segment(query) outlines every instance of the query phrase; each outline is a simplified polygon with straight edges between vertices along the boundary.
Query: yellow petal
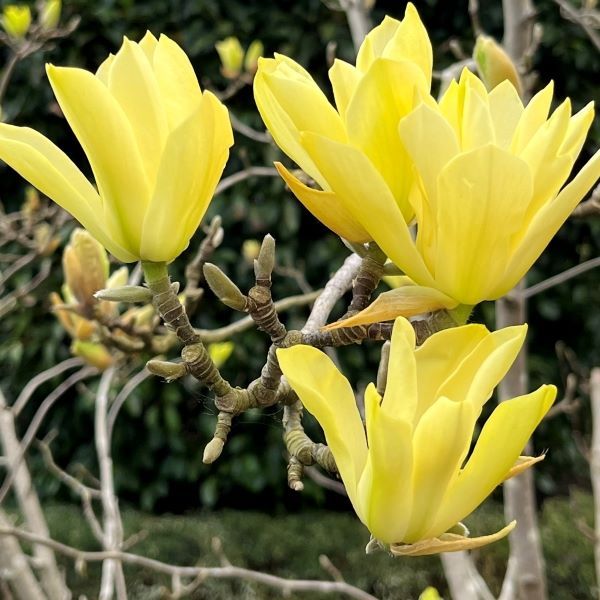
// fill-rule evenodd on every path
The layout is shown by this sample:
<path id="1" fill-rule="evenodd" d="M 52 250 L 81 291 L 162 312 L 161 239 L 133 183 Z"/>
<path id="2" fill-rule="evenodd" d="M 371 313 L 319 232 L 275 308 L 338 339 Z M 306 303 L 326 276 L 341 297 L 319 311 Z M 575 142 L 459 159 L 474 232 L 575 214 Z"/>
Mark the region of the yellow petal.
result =
<path id="1" fill-rule="evenodd" d="M 495 143 L 495 130 L 492 121 L 487 95 L 482 96 L 474 80 L 479 81 L 474 77 L 465 77 L 466 85 L 464 104 L 462 125 L 461 148 L 465 152 L 491 143 Z"/>
<path id="2" fill-rule="evenodd" d="M 520 474 L 537 463 L 545 459 L 545 453 L 535 457 L 524 456 L 520 456 L 517 460 L 515 464 L 510 470 L 505 477 L 504 480 L 505 481 Z"/>
<path id="3" fill-rule="evenodd" d="M 311 131 L 341 141 L 347 138 L 340 117 L 309 74 L 291 59 L 278 55 L 276 59 L 260 59 L 257 73 L 254 82 L 254 94 L 256 103 L 262 118 L 279 147 L 325 190 L 329 189 L 326 182 L 314 163 L 300 143 L 300 132 Z"/>
<path id="4" fill-rule="evenodd" d="M 415 346 L 415 333 L 411 324 L 405 318 L 401 317 L 395 320 L 391 341 L 391 348 L 389 357 L 387 382 L 381 409 L 388 415 L 401 419 L 409 423 L 413 423 L 414 414 L 417 404 L 417 394 L 418 396 L 416 365 L 414 352 Z"/>
<path id="5" fill-rule="evenodd" d="M 108 57 L 101 63 L 96 71 L 96 76 L 104 85 L 108 86 L 111 68 L 115 58 L 114 54 L 110 53 Z"/>
<path id="6" fill-rule="evenodd" d="M 302 137 L 302 142 L 338 197 L 342 198 L 348 210 L 363 226 L 391 260 L 416 282 L 423 285 L 434 287 L 435 283 L 416 249 L 405 221 L 387 185 L 381 176 L 374 168 L 366 156 L 357 149 L 311 133 L 305 133 Z"/>
<path id="7" fill-rule="evenodd" d="M 375 59 L 382 56 L 387 44 L 388 44 L 400 26 L 400 21 L 389 16 L 385 16 L 382 22 L 371 30 L 366 36 L 357 54 L 356 66 L 361 72 L 366 72 Z"/>
<path id="8" fill-rule="evenodd" d="M 590 102 L 570 119 L 566 135 L 559 150 L 559 154 L 569 154 L 573 162 L 576 160 L 584 143 L 587 134 L 594 118 L 594 103 Z"/>
<path id="9" fill-rule="evenodd" d="M 523 105 L 518 93 L 515 88 L 509 81 L 505 80 L 494 88 L 488 96 L 490 112 L 495 132 L 496 142 L 499 146 L 506 149 L 510 148 L 514 133 L 524 110 Z"/>
<path id="10" fill-rule="evenodd" d="M 112 254 L 122 262 L 131 262 L 137 260 L 136 255 L 137 249 L 130 249 L 126 242 L 118 232 L 107 233 L 104 217 L 102 203 L 95 189 L 71 160 L 55 145 L 41 134 L 29 128 L 0 124 L 0 158 L 4 161 L 34 186 L 70 213 Z"/>
<path id="11" fill-rule="evenodd" d="M 103 202 L 107 204 L 105 211 L 108 229 L 116 238 L 121 234 L 131 248 L 139 248 L 141 230 L 141 215 L 145 213 L 149 197 L 149 188 L 139 151 L 130 125 L 122 109 L 101 81 L 92 74 L 82 69 L 55 67 L 48 64 L 47 73 L 56 97 L 64 114 L 88 157 Z"/>
<path id="12" fill-rule="evenodd" d="M 511 149 L 513 153 L 519 154 L 538 130 L 546 121 L 552 101 L 554 86 L 552 81 L 547 86 L 535 95 L 526 106 L 516 128 Z"/>
<path id="13" fill-rule="evenodd" d="M 507 476 L 534 430 L 551 406 L 556 396 L 556 388 L 552 386 L 543 386 L 534 392 L 501 403 L 487 420 L 478 439 L 472 454 L 464 468 L 449 488 L 440 505 L 440 510 L 430 531 L 446 530 L 472 512 Z"/>
<path id="14" fill-rule="evenodd" d="M 354 242 L 362 243 L 372 240 L 366 231 L 352 216 L 335 193 L 315 189 L 307 186 L 295 177 L 279 162 L 275 162 L 275 166 L 281 176 L 297 198 L 316 218 L 341 237 Z"/>
<path id="15" fill-rule="evenodd" d="M 469 448 L 473 434 L 473 428 L 475 417 L 473 408 L 468 402 L 451 400 L 442 396 L 423 414 L 416 427 L 413 440 L 414 461 L 413 466 L 413 498 L 414 505 L 409 527 L 402 541 L 415 542 L 426 537 L 436 537 L 448 528 L 441 528 L 430 533 L 431 522 L 438 510 L 448 484 L 456 475 Z"/>
<path id="16" fill-rule="evenodd" d="M 345 116 L 347 107 L 361 78 L 361 73 L 352 65 L 346 62 L 336 58 L 328 73 L 333 90 L 336 107 L 341 117 L 345 122 Z"/>
<path id="17" fill-rule="evenodd" d="M 139 43 L 140 47 L 146 55 L 151 64 L 153 62 L 154 54 L 158 44 L 158 41 L 154 35 L 153 35 L 148 29 L 142 38 Z"/>
<path id="18" fill-rule="evenodd" d="M 492 297 L 498 297 L 510 291 L 529 269 L 539 256 L 578 203 L 582 200 L 600 177 L 600 151 L 599 149 L 572 181 L 559 193 L 555 200 L 546 204 L 534 217 L 508 264 L 506 271 L 507 275 L 494 291 Z"/>
<path id="19" fill-rule="evenodd" d="M 151 187 L 154 183 L 167 133 L 167 124 L 158 85 L 146 55 L 139 46 L 125 38 L 122 46 L 112 62 L 108 80 L 108 87 L 110 92 L 120 105 L 133 131 L 144 166 L 146 177 Z"/>
<path id="20" fill-rule="evenodd" d="M 161 99 L 167 117 L 169 128 L 172 131 L 197 110 L 202 100 L 202 94 L 198 80 L 189 59 L 183 50 L 175 42 L 162 33 L 156 44 L 150 40 L 150 44 L 155 45 L 152 54 L 152 63 L 155 75 L 160 91 Z"/>
<path id="21" fill-rule="evenodd" d="M 501 530 L 494 534 L 472 538 L 462 536 L 457 534 L 445 533 L 437 537 L 419 541 L 413 544 L 395 544 L 390 547 L 390 552 L 395 556 L 420 556 L 436 554 L 444 552 L 451 552 L 471 550 L 497 541 L 505 537 L 513 530 L 516 525 L 516 521 L 513 521 Z"/>
<path id="22" fill-rule="evenodd" d="M 454 308 L 458 305 L 455 301 L 434 288 L 411 285 L 398 288 L 382 293 L 364 310 L 346 319 L 332 323 L 323 328 L 325 331 L 337 329 L 341 327 L 349 327 L 359 325 L 365 325 L 377 322 L 392 320 L 399 316 L 409 317 L 429 312 L 443 308 Z"/>
<path id="23" fill-rule="evenodd" d="M 229 146 L 232 139 L 231 128 L 227 110 L 213 94 L 207 91 L 197 111 L 169 135 L 157 178 L 156 187 L 144 220 L 140 255 L 145 260 L 156 262 L 170 262 L 186 248 L 209 204 L 228 157 Z"/>
<path id="24" fill-rule="evenodd" d="M 382 409 L 379 395 L 371 383 L 365 390 L 365 406 L 367 433 L 369 448 L 366 464 L 358 485 L 358 493 L 360 508 L 359 515 L 374 536 L 383 542 L 390 543 L 403 539 L 409 522 L 412 506 L 411 478 L 413 457 L 411 440 L 412 428 L 408 422 Z"/>
<path id="25" fill-rule="evenodd" d="M 531 174 L 526 163 L 494 145 L 488 145 L 458 156 L 447 165 L 439 179 L 438 197 L 445 199 L 438 206 L 437 256 L 435 276 L 437 284 L 441 290 L 462 304 L 474 305 L 485 299 L 493 299 L 491 292 L 503 276 L 510 254 L 510 237 L 516 233 L 521 225 L 524 212 L 532 194 Z"/>
<path id="26" fill-rule="evenodd" d="M 414 104 L 415 90 L 419 89 L 426 93 L 428 87 L 421 71 L 413 63 L 376 59 L 358 84 L 347 110 L 346 125 L 349 142 L 363 151 L 374 166 L 384 178 L 407 222 L 411 220 L 414 212 L 408 201 L 408 196 L 412 181 L 412 164 L 398 133 L 398 125 L 401 119 L 411 111 Z"/>
<path id="27" fill-rule="evenodd" d="M 341 374 L 328 356 L 313 347 L 299 345 L 286 349 L 277 349 L 277 356 L 282 371 L 306 408 L 316 417 L 324 431 L 326 439 L 336 461 L 337 466 L 353 506 L 358 511 L 357 485 L 367 459 L 367 447 L 364 429 L 360 418 L 353 391 L 347 379 Z"/>

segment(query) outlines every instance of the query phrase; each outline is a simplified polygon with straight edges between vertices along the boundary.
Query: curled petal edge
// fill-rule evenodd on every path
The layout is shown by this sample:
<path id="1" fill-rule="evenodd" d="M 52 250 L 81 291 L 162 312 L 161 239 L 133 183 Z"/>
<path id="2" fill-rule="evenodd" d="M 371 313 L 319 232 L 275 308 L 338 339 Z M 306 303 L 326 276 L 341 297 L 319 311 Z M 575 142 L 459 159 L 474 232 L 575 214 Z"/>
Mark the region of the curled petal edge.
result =
<path id="1" fill-rule="evenodd" d="M 515 463 L 515 464 L 508 472 L 502 481 L 505 481 L 520 474 L 537 463 L 545 459 L 545 453 L 535 457 L 525 456 L 520 456 Z"/>
<path id="2" fill-rule="evenodd" d="M 516 521 L 513 521 L 499 531 L 493 534 L 472 538 L 466 537 L 456 533 L 445 533 L 437 537 L 419 541 L 413 544 L 392 544 L 389 549 L 392 555 L 397 556 L 418 556 L 431 555 L 446 552 L 454 552 L 474 549 L 497 541 L 505 537 L 513 530 L 516 525 Z"/>

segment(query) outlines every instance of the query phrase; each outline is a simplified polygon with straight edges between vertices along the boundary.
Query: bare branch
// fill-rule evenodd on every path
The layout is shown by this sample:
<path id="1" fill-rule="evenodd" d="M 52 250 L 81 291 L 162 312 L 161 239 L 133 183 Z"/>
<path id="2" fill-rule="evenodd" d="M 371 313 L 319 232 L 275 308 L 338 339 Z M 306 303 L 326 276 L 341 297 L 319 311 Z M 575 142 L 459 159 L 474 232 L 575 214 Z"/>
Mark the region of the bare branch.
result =
<path id="1" fill-rule="evenodd" d="M 248 138 L 261 143 L 273 143 L 273 140 L 271 136 L 268 132 L 259 131 L 252 128 L 244 123 L 239 119 L 229 110 L 229 114 L 232 126 L 234 130 Z"/>
<path id="2" fill-rule="evenodd" d="M 117 416 L 124 403 L 132 392 L 152 374 L 144 367 L 137 373 L 133 377 L 129 378 L 116 397 L 112 404 L 108 413 L 107 421 L 108 435 L 109 439 L 112 439 L 112 435 Z"/>
<path id="3" fill-rule="evenodd" d="M 600 51 L 600 35 L 597 30 L 600 25 L 600 13 L 596 13 L 596 25 L 594 26 L 591 16 L 585 9 L 578 10 L 567 0 L 554 0 L 555 2 L 560 8 L 561 15 L 566 19 L 575 23 L 582 28 L 596 49 Z"/>
<path id="4" fill-rule="evenodd" d="M 230 187 L 240 182 L 252 177 L 280 177 L 276 169 L 272 167 L 268 167 L 252 166 L 237 172 L 227 177 L 223 178 L 217 186 L 214 194 L 215 196 L 221 193 Z"/>

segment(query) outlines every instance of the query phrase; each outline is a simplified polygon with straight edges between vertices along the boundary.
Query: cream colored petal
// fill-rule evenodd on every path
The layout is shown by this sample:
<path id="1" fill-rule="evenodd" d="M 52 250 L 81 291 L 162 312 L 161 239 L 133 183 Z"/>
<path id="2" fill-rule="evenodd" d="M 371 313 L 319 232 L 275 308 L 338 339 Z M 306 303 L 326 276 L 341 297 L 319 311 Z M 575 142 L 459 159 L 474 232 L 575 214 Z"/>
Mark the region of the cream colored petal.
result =
<path id="1" fill-rule="evenodd" d="M 363 151 L 377 170 L 384 178 L 407 222 L 412 219 L 414 212 L 408 201 L 408 196 L 412 183 L 413 175 L 412 164 L 398 133 L 398 125 L 401 119 L 412 110 L 417 88 L 426 93 L 427 84 L 421 72 L 413 63 L 376 59 L 358 84 L 347 110 L 346 125 L 349 142 Z"/>
<path id="2" fill-rule="evenodd" d="M 389 189 L 381 176 L 374 168 L 366 156 L 357 149 L 311 133 L 307 133 L 302 136 L 302 144 L 316 163 L 338 197 L 343 199 L 346 207 L 356 220 L 361 223 L 390 259 L 398 265 L 414 282 L 431 287 L 436 286 L 415 246 L 405 221 Z"/>
<path id="3" fill-rule="evenodd" d="M 473 428 L 475 417 L 473 408 L 468 402 L 456 401 L 441 397 L 423 414 L 415 429 L 413 440 L 413 509 L 409 527 L 402 541 L 413 543 L 426 537 L 436 537 L 447 529 L 442 529 L 429 533 L 432 520 L 437 513 L 440 503 L 446 492 L 447 485 L 456 475 L 469 448 L 473 434 Z"/>
<path id="4" fill-rule="evenodd" d="M 488 145 L 458 156 L 446 166 L 439 178 L 438 196 L 445 201 L 439 203 L 437 222 L 437 258 L 435 276 L 439 289 L 462 304 L 473 305 L 487 299 L 493 299 L 491 292 L 503 276 L 510 253 L 510 237 L 516 233 L 521 225 L 524 211 L 530 200 L 532 192 L 531 174 L 526 163 L 496 146 Z"/>
<path id="5" fill-rule="evenodd" d="M 441 385 L 436 394 L 452 397 L 461 398 L 472 404 L 477 417 L 483 405 L 491 396 L 494 389 L 500 382 L 515 360 L 524 342 L 527 330 L 527 325 L 520 325 L 501 329 L 485 335 L 480 341 Z"/>
<path id="6" fill-rule="evenodd" d="M 418 66 L 421 71 L 425 76 L 428 90 L 431 84 L 433 58 L 432 49 L 428 34 L 413 3 L 407 3 L 404 18 L 385 47 L 382 57 L 397 61 L 405 60 Z"/>
<path id="7" fill-rule="evenodd" d="M 357 485 L 367 459 L 367 446 L 365 434 L 356 403 L 353 391 L 347 379 L 341 374 L 328 356 L 313 347 L 298 345 L 285 349 L 277 349 L 277 356 L 281 368 L 290 385 L 298 395 L 303 404 L 316 418 L 325 432 L 325 437 L 333 455 L 352 504 L 358 512 Z"/>
<path id="8" fill-rule="evenodd" d="M 138 249 L 140 243 L 142 219 L 148 204 L 150 192 L 139 151 L 130 125 L 118 102 L 111 96 L 105 85 L 92 74 L 81 69 L 55 67 L 48 64 L 47 73 L 56 97 L 64 114 L 85 152 L 91 165 L 100 194 L 103 200 L 107 227 L 115 238 L 126 240 L 128 249 Z"/>
<path id="9" fill-rule="evenodd" d="M 339 59 L 335 59 L 333 64 L 328 73 L 333 90 L 336 107 L 343 121 L 345 121 L 346 110 L 357 86 L 361 78 L 361 73 L 352 65 Z"/>
<path id="10" fill-rule="evenodd" d="M 265 124 L 279 147 L 325 190 L 329 192 L 329 186 L 300 142 L 300 134 L 304 131 L 311 131 L 338 141 L 345 141 L 346 134 L 340 117 L 311 77 L 298 65 L 292 67 L 293 60 L 261 59 L 254 81 L 254 96 L 258 109 Z"/>
<path id="11" fill-rule="evenodd" d="M 506 276 L 493 293 L 493 297 L 498 297 L 510 291 L 529 269 L 539 256 L 578 203 L 582 200 L 600 177 L 600 151 L 599 149 L 572 181 L 559 193 L 555 200 L 547 204 L 539 211 L 530 224 L 526 234 L 522 239 L 510 260 L 506 269 Z"/>
<path id="12" fill-rule="evenodd" d="M 411 440 L 412 436 L 412 427 L 408 422 L 386 412 L 380 405 L 380 397 L 371 383 L 365 390 L 365 405 L 367 436 L 369 448 L 366 464 L 358 485 L 358 494 L 360 506 L 359 515 L 374 536 L 383 542 L 392 543 L 404 539 L 412 508 L 411 478 L 413 457 Z"/>
<path id="13" fill-rule="evenodd" d="M 151 187 L 153 187 L 166 138 L 168 126 L 160 95 L 160 91 L 149 61 L 140 46 L 125 38 L 124 43 L 112 62 L 108 80 L 108 89 L 120 105 L 133 131 L 144 166 L 146 177 Z"/>
<path id="14" fill-rule="evenodd" d="M 449 122 L 439 112 L 426 104 L 422 104 L 400 121 L 399 130 L 400 138 L 414 163 L 421 178 L 426 194 L 426 200 L 434 215 L 437 208 L 437 181 L 440 173 L 446 164 L 450 162 L 459 152 L 458 140 L 454 131 Z M 420 227 L 427 225 L 420 222 Z"/>
<path id="15" fill-rule="evenodd" d="M 353 242 L 363 243 L 371 240 L 370 236 L 366 231 L 352 216 L 335 193 L 315 189 L 307 186 L 295 177 L 280 163 L 276 162 L 275 166 L 281 176 L 297 198 L 316 218 L 341 237 Z"/>
<path id="16" fill-rule="evenodd" d="M 528 440 L 537 426 L 552 404 L 556 396 L 556 388 L 552 386 L 542 386 L 537 391 L 501 403 L 487 420 L 478 439 L 472 454 L 464 468 L 449 488 L 446 495 L 442 500 L 435 522 L 424 535 L 432 538 L 440 531 L 445 531 L 469 514 L 503 481 L 515 463 Z"/>
<path id="17" fill-rule="evenodd" d="M 390 552 L 395 556 L 420 556 L 431 555 L 446 552 L 451 552 L 472 550 L 497 541 L 507 536 L 515 527 L 517 521 L 513 521 L 505 527 L 494 534 L 472 538 L 450 533 L 443 534 L 438 537 L 419 541 L 413 544 L 395 544 L 390 547 Z"/>
<path id="18" fill-rule="evenodd" d="M 360 47 L 357 55 L 356 66 L 361 72 L 366 72 L 375 59 L 382 56 L 386 46 L 390 41 L 400 25 L 400 21 L 386 15 L 382 22 L 368 33 Z"/>
<path id="19" fill-rule="evenodd" d="M 547 119 L 551 104 L 553 95 L 554 84 L 551 81 L 548 85 L 534 96 L 527 105 L 516 128 L 511 147 L 512 152 L 518 155 Z"/>
<path id="20" fill-rule="evenodd" d="M 501 147 L 505 149 L 509 149 L 517 126 L 524 110 L 523 105 L 518 93 L 515 88 L 508 80 L 504 80 L 491 91 L 488 97 L 489 101 L 489 108 L 495 132 L 496 143 Z"/>
<path id="21" fill-rule="evenodd" d="M 117 258 L 123 262 L 131 262 L 137 260 L 136 255 L 128 248 L 119 231 L 109 231 L 105 223 L 103 205 L 95 189 L 71 160 L 54 144 L 41 134 L 32 129 L 4 124 L 0 124 L 0 158 L 34 186 L 70 213 L 106 248 Z"/>
<path id="22" fill-rule="evenodd" d="M 412 424 L 418 400 L 416 364 L 414 353 L 415 347 L 415 333 L 411 324 L 405 318 L 401 317 L 395 321 L 391 339 L 391 346 L 388 364 L 388 372 L 385 391 L 381 408 L 383 412 L 389 416 L 398 418 Z"/>
<path id="23" fill-rule="evenodd" d="M 451 309 L 457 306 L 456 301 L 433 288 L 411 285 L 401 287 L 382 293 L 365 309 L 346 319 L 332 323 L 322 329 L 327 330 L 332 330 L 340 328 L 374 323 L 391 320 L 400 316 L 409 317 L 434 311 L 442 308 Z"/>
<path id="24" fill-rule="evenodd" d="M 190 61 L 184 51 L 172 40 L 165 35 L 161 35 L 154 49 L 153 56 L 153 68 L 160 91 L 163 106 L 166 112 L 170 132 L 180 126 L 181 122 L 185 120 L 196 111 L 202 100 L 202 94 L 198 80 Z"/>
<path id="25" fill-rule="evenodd" d="M 446 329 L 438 332 L 427 338 L 423 344 L 415 350 L 415 355 L 417 368 L 418 394 L 419 404 L 415 416 L 416 420 L 442 395 L 463 399 L 465 391 L 457 390 L 453 394 L 449 387 L 449 393 L 442 394 L 439 390 L 441 386 L 457 372 L 466 359 L 489 333 L 485 326 L 477 324 L 470 324 Z"/>
<path id="26" fill-rule="evenodd" d="M 144 221 L 141 251 L 142 259 L 157 262 L 170 262 L 185 249 L 198 226 L 210 202 L 227 160 L 232 139 L 231 127 L 227 110 L 213 94 L 207 91 L 197 112 L 170 134 L 166 144 L 159 171 L 155 190 Z"/>

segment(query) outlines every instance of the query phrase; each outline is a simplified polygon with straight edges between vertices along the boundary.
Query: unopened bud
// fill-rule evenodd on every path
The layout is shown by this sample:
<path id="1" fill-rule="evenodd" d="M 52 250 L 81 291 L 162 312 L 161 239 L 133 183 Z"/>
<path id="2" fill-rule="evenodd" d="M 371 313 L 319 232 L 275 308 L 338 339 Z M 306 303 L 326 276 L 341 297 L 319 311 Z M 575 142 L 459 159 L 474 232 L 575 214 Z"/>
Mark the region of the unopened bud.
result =
<path id="1" fill-rule="evenodd" d="M 185 363 L 175 363 L 167 361 L 157 360 L 151 360 L 146 363 L 146 367 L 150 373 L 164 379 L 168 382 L 171 382 L 187 374 L 187 369 Z"/>
<path id="2" fill-rule="evenodd" d="M 244 51 L 238 39 L 234 36 L 230 36 L 223 40 L 216 43 L 215 47 L 220 58 L 222 67 L 221 70 L 223 76 L 229 79 L 235 79 L 240 75 L 244 59 Z"/>
<path id="3" fill-rule="evenodd" d="M 274 267 L 275 255 L 275 239 L 268 233 L 264 238 L 257 258 L 254 264 L 255 277 L 258 279 L 270 279 Z"/>
<path id="4" fill-rule="evenodd" d="M 205 446 L 203 457 L 203 464 L 211 464 L 217 460 L 220 456 L 224 447 L 224 442 L 221 438 L 215 437 Z"/>
<path id="5" fill-rule="evenodd" d="M 71 346 L 71 350 L 73 354 L 82 358 L 89 364 L 101 370 L 105 370 L 113 364 L 114 360 L 113 358 L 105 346 L 101 344 L 87 341 L 75 340 Z"/>
<path id="6" fill-rule="evenodd" d="M 123 286 L 121 287 L 107 288 L 99 290 L 94 294 L 94 297 L 99 300 L 115 302 L 134 303 L 149 303 L 152 299 L 152 292 L 147 288 L 140 286 Z"/>
<path id="7" fill-rule="evenodd" d="M 205 263 L 203 270 L 206 281 L 213 292 L 219 299 L 224 304 L 234 310 L 243 311 L 246 305 L 246 298 L 235 284 L 215 265 L 211 263 Z"/>
<path id="8" fill-rule="evenodd" d="M 264 49 L 263 43 L 259 40 L 253 40 L 247 50 L 244 61 L 244 68 L 247 73 L 253 74 L 257 71 L 258 60 L 262 55 L 263 57 Z"/>
<path id="9" fill-rule="evenodd" d="M 28 31 L 31 24 L 31 12 L 29 7 L 25 5 L 9 5 L 4 8 L 1 20 L 2 26 L 8 35 L 16 39 L 24 38 Z"/>
<path id="10" fill-rule="evenodd" d="M 61 12 L 61 0 L 47 0 L 42 9 L 39 18 L 40 25 L 43 30 L 51 30 L 56 28 L 60 20 Z"/>
<path id="11" fill-rule="evenodd" d="M 473 57 L 477 66 L 478 73 L 489 91 L 505 80 L 510 81 L 521 96 L 522 93 L 522 87 L 520 78 L 516 67 L 512 60 L 505 50 L 491 37 L 483 35 L 479 35 L 474 50 Z"/>

